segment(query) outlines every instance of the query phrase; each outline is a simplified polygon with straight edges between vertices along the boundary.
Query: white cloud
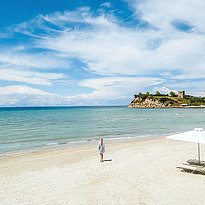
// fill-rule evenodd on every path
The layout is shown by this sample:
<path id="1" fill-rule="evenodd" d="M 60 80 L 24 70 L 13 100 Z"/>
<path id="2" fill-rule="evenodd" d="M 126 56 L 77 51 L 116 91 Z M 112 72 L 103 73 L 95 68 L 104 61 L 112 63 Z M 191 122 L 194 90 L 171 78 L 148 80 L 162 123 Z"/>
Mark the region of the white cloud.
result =
<path id="1" fill-rule="evenodd" d="M 127 103 L 129 99 L 131 99 L 134 94 L 143 90 L 146 88 L 149 89 L 149 87 L 159 84 L 160 84 L 164 81 L 163 80 L 155 78 L 150 78 L 130 77 L 103 77 L 105 78 L 89 79 L 81 81 L 79 85 L 85 87 L 91 88 L 95 90 L 91 93 L 78 96 L 81 100 L 84 100 L 88 102 L 93 102 L 94 100 L 94 103 L 103 104 L 104 102 L 108 102 L 120 100 L 125 100 Z M 117 103 L 120 104 L 120 101 Z"/>
<path id="2" fill-rule="evenodd" d="M 106 3 L 102 3 L 101 6 L 104 7 L 111 8 L 112 6 L 113 5 L 109 2 L 104 2 Z"/>
<path id="3" fill-rule="evenodd" d="M 21 106 L 48 105 L 52 105 L 56 104 L 58 98 L 59 97 L 54 94 L 37 89 L 32 88 L 27 86 L 22 86 L 18 85 L 16 86 L 12 86 L 0 87 L 0 106 L 6 106 L 4 105 L 11 106 Z"/>
<path id="4" fill-rule="evenodd" d="M 89 23 L 93 26 L 92 30 L 84 30 L 66 31 L 62 34 L 51 39 L 47 38 L 39 41 L 39 47 L 50 49 L 59 52 L 63 53 L 69 57 L 74 57 L 79 59 L 86 63 L 89 70 L 93 71 L 100 74 L 138 74 L 144 72 L 144 68 L 153 69 L 153 67 L 158 67 L 155 61 L 153 66 L 153 54 L 157 62 L 160 58 L 159 53 L 154 54 L 154 51 L 150 51 L 145 48 L 147 39 L 149 35 L 156 35 L 152 32 L 145 33 L 137 32 L 132 29 L 128 29 L 122 28 L 117 24 L 109 20 L 102 16 L 98 18 L 91 18 L 89 15 L 89 19 L 83 19 L 83 21 Z M 149 60 L 143 61 L 147 58 L 150 58 L 150 62 Z"/>
<path id="5" fill-rule="evenodd" d="M 177 94 L 179 92 L 177 90 L 173 90 L 167 87 L 155 87 L 151 90 L 154 92 L 159 91 L 159 92 L 164 94 L 168 94 L 172 91 Z"/>
<path id="6" fill-rule="evenodd" d="M 18 82 L 22 82 L 30 84 L 43 85 L 52 85 L 52 81 L 64 78 L 66 77 L 62 74 L 54 73 L 42 73 L 31 71 L 24 70 L 10 69 L 2 69 L 1 67 L 0 72 L 0 80 L 14 81 Z"/>
<path id="7" fill-rule="evenodd" d="M 116 104 L 120 105 L 129 103 L 135 93 L 139 92 L 146 88 L 150 89 L 150 87 L 160 84 L 163 82 L 161 79 L 153 78 L 127 77 L 108 77 L 104 78 L 92 79 L 82 80 L 79 84 L 80 86 L 93 89 L 94 92 L 71 96 L 60 96 L 53 93 L 46 92 L 42 90 L 36 89 L 26 86 L 22 86 L 18 85 L 16 86 L 12 86 L 0 87 L 0 105 L 22 106 L 33 105 L 95 105 Z"/>
<path id="8" fill-rule="evenodd" d="M 154 13 L 157 17 L 159 13 L 159 21 L 155 21 L 150 18 L 146 17 L 147 13 L 143 11 L 152 7 L 153 1 L 146 0 L 146 3 L 136 6 L 137 12 L 141 12 L 142 18 L 148 21 L 158 29 L 151 29 L 143 30 L 127 27 L 122 27 L 120 22 L 119 22 L 113 17 L 103 15 L 96 17 L 92 16 L 89 10 L 86 10 L 74 12 L 56 13 L 45 18 L 46 19 L 56 24 L 65 24 L 71 22 L 85 24 L 85 27 L 81 27 L 71 30 L 65 29 L 51 38 L 46 38 L 38 40 L 38 47 L 45 48 L 61 53 L 69 58 L 73 57 L 79 59 L 87 64 L 87 69 L 96 73 L 109 75 L 116 74 L 128 75 L 145 74 L 149 74 L 156 73 L 160 74 L 162 70 L 170 70 L 171 71 L 177 69 L 183 73 L 193 73 L 193 68 L 195 73 L 199 73 L 204 70 L 205 63 L 205 41 L 204 34 L 195 32 L 191 33 L 180 32 L 171 26 L 172 22 L 175 18 L 175 17 L 171 20 L 172 13 L 170 9 L 165 9 L 170 21 L 166 23 L 170 25 L 169 31 L 165 26 L 161 26 L 164 19 L 160 16 L 160 12 Z M 157 11 L 160 11 L 161 2 L 155 5 Z M 180 4 L 180 8 L 184 6 L 187 7 L 184 1 Z M 193 7 L 196 16 L 198 11 Z M 183 19 L 185 21 L 186 14 Z"/>
<path id="9" fill-rule="evenodd" d="M 47 92 L 37 89 L 32 88 L 28 86 L 24 86 L 14 85 L 16 86 L 12 86 L 0 87 L 0 95 L 8 95 L 12 94 L 29 95 L 33 95 L 50 96 L 55 96 L 55 94 L 50 94 L 52 93 Z"/>
<path id="10" fill-rule="evenodd" d="M 172 24 L 175 20 L 179 20 L 183 22 L 186 22 L 195 28 L 196 28 L 196 30 L 201 32 L 205 32 L 205 27 L 204 23 L 205 15 L 204 9 L 205 11 L 205 1 L 203 0 L 164 0 L 135 0 L 133 5 L 132 3 L 132 5 L 136 10 L 136 14 L 140 14 L 142 18 L 143 19 L 151 24 L 157 28 L 161 29 L 169 32 L 170 30 L 173 31 L 173 27 Z"/>
<path id="11" fill-rule="evenodd" d="M 20 67 L 25 68 L 25 67 L 28 68 L 45 69 L 62 68 L 69 67 L 69 65 L 66 61 L 65 59 L 61 58 L 54 54 L 45 53 L 31 54 L 27 53 L 27 54 L 18 51 L 23 48 L 20 46 L 16 47 L 9 50 L 8 51 L 2 50 L 0 54 L 0 64 L 5 65 Z M 28 50 L 24 51 L 27 52 L 27 51 Z M 14 51 L 15 49 L 15 53 Z"/>

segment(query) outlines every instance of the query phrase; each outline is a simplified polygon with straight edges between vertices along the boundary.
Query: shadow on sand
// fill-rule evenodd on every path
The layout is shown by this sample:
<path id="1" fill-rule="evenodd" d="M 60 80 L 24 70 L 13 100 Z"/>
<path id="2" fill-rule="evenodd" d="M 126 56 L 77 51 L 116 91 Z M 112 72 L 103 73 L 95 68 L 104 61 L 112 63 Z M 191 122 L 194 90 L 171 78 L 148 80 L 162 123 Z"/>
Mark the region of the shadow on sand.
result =
<path id="1" fill-rule="evenodd" d="M 101 162 L 108 162 L 113 160 L 111 159 L 106 159 Z"/>

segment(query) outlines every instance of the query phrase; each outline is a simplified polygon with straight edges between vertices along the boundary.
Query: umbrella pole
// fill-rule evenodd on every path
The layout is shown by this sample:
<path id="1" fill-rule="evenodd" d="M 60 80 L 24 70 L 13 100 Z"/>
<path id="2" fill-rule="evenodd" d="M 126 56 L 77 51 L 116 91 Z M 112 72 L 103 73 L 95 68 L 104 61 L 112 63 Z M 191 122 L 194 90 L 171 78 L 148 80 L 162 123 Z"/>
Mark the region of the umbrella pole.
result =
<path id="1" fill-rule="evenodd" d="M 200 164 L 200 144 L 198 142 L 198 158 Z"/>

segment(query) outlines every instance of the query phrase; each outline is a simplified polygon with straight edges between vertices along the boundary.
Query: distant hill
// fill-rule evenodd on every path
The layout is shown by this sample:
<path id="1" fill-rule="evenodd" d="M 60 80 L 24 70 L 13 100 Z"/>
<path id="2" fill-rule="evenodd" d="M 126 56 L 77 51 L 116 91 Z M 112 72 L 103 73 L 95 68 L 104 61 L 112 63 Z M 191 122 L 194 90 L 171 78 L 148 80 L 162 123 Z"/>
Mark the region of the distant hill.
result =
<path id="1" fill-rule="evenodd" d="M 157 91 L 155 94 L 151 94 L 148 92 L 144 94 L 142 93 L 137 94 L 139 95 L 134 95 L 134 99 L 132 101 L 128 106 L 130 108 L 205 108 L 205 97 L 197 97 L 189 95 L 185 95 L 185 91 L 179 91 L 178 94 L 173 93 L 175 92 L 170 92 L 170 94 L 161 94 L 161 93 Z"/>

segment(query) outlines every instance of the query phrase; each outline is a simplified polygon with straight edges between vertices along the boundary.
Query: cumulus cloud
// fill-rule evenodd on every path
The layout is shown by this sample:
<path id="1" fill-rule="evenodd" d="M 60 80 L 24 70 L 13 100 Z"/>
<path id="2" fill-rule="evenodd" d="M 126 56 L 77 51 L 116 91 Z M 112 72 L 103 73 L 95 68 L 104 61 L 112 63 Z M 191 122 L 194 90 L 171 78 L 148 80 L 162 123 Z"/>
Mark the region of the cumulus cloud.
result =
<path id="1" fill-rule="evenodd" d="M 3 106 L 26 106 L 43 105 L 56 104 L 57 101 L 56 101 L 58 97 L 54 94 L 37 89 L 32 88 L 27 86 L 23 86 L 18 85 L 14 86 L 10 86 L 0 87 L 0 105 Z"/>
<path id="2" fill-rule="evenodd" d="M 151 90 L 155 92 L 158 91 L 161 93 L 166 94 L 168 94 L 172 91 L 177 94 L 178 92 L 175 90 L 171 90 L 170 88 L 166 87 L 155 87 Z"/>

